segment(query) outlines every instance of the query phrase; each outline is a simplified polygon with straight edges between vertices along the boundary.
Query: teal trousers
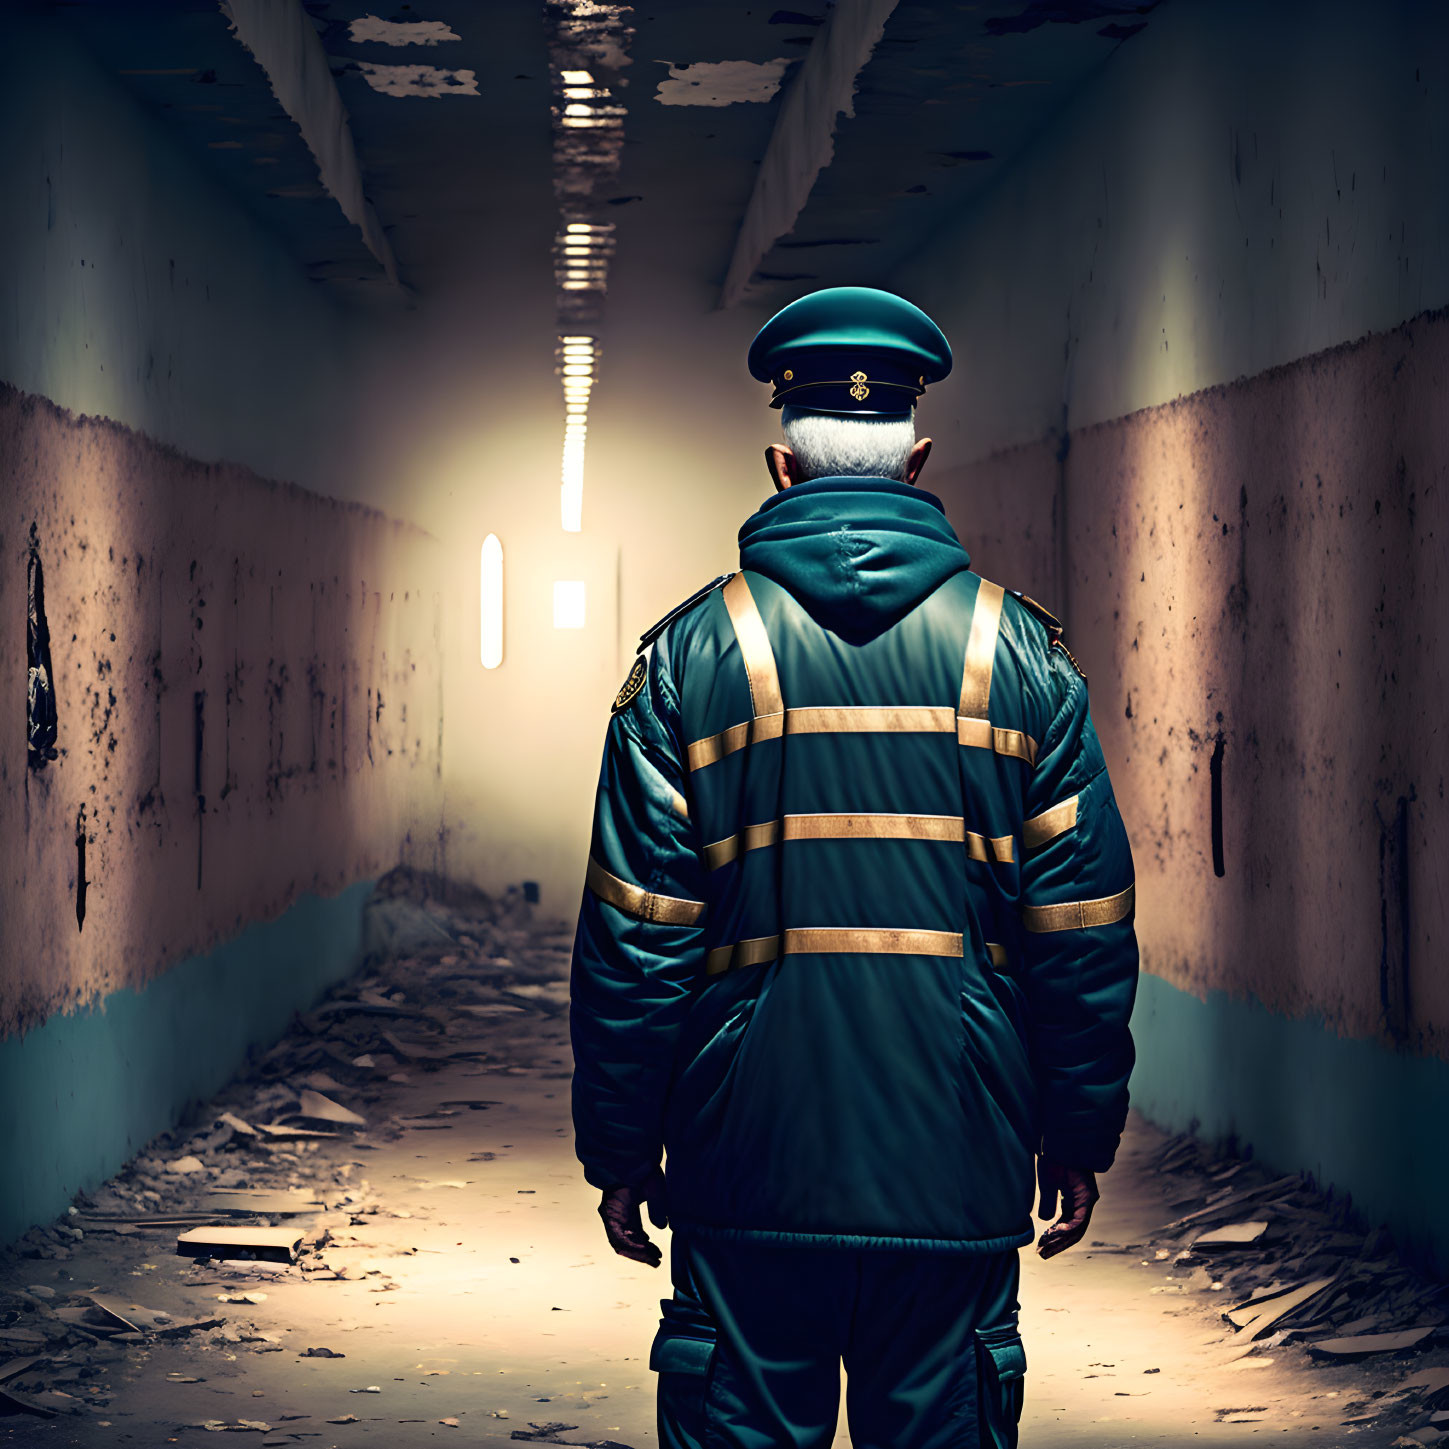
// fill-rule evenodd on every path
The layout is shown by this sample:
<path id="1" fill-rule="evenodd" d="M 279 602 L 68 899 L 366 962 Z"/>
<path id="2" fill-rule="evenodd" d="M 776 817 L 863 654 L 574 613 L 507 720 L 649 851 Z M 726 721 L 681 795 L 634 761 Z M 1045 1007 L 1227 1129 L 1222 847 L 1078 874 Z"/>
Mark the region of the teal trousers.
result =
<path id="1" fill-rule="evenodd" d="M 847 1416 L 853 1449 L 1015 1449 L 1026 1361 L 1017 1325 L 1018 1251 L 988 1254 L 853 1249 L 688 1237 L 676 1232 L 671 1251 L 673 1298 L 662 1302 L 663 1315 L 650 1357 L 657 1379 L 660 1449 L 828 1449 L 838 1420 L 841 1362 L 847 1375 Z"/>

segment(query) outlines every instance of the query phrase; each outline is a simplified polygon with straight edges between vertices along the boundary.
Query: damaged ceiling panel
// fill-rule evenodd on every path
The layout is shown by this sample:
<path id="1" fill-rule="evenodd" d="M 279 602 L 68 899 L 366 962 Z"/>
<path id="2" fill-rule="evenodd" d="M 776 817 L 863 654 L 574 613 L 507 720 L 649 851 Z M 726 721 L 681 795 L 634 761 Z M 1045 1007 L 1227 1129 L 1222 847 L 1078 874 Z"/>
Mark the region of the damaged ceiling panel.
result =
<path id="1" fill-rule="evenodd" d="M 487 6 L 456 0 L 379 11 L 364 0 L 325 0 L 308 4 L 348 110 L 370 198 L 389 232 L 403 282 L 421 298 L 434 298 L 469 283 L 481 270 L 514 268 L 529 238 L 545 232 L 550 193 L 550 72 L 539 0 L 491 0 Z"/>
<path id="2" fill-rule="evenodd" d="M 902 0 L 886 23 L 880 42 L 856 79 L 853 113 L 837 120 L 833 161 L 821 171 L 798 222 L 761 260 L 751 282 L 752 295 L 765 302 L 782 302 L 815 286 L 882 281 L 953 212 L 970 203 L 1029 143 L 1120 44 L 1147 23 L 1152 6 L 1091 3 L 1005 4 L 1000 0 L 973 0 L 945 7 L 928 0 Z"/>
<path id="3" fill-rule="evenodd" d="M 370 234 L 358 195 L 320 163 L 261 66 L 231 32 L 219 0 L 76 1 L 66 16 L 109 70 L 165 118 L 202 164 L 287 242 L 311 277 L 358 296 L 386 293 L 389 251 L 408 292 L 434 296 L 481 268 L 519 266 L 523 234 L 541 232 L 550 213 L 599 226 L 635 209 L 650 220 L 649 256 L 717 290 L 740 253 L 728 298 L 775 306 L 814 286 L 883 280 L 953 211 L 969 203 L 1041 130 L 1089 76 L 1152 20 L 1153 4 L 1090 0 L 898 0 L 809 0 L 798 8 L 741 7 L 686 0 L 651 9 L 583 0 L 450 0 L 378 14 L 363 0 L 284 0 L 317 33 L 355 149 L 361 199 L 377 218 Z M 810 119 L 818 134 L 786 145 L 778 132 L 803 60 L 870 2 L 886 17 L 832 83 L 832 119 Z M 770 148 L 821 158 L 818 170 L 795 166 L 791 202 L 742 233 Z M 573 286 L 565 310 L 580 328 L 593 288 Z"/>

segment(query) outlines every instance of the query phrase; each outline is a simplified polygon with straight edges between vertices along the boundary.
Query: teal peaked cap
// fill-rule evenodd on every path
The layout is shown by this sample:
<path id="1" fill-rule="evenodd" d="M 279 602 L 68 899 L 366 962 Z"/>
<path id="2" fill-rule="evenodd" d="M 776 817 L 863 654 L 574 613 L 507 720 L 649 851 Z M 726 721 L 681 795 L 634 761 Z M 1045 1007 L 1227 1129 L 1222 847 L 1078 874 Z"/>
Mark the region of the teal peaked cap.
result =
<path id="1" fill-rule="evenodd" d="M 837 287 L 818 290 L 784 307 L 757 333 L 748 353 L 748 367 L 754 379 L 773 384 L 772 408 L 789 404 L 818 412 L 864 416 L 908 414 L 927 385 L 948 376 L 953 361 L 950 346 L 940 329 L 923 310 L 893 293 L 866 287 Z"/>

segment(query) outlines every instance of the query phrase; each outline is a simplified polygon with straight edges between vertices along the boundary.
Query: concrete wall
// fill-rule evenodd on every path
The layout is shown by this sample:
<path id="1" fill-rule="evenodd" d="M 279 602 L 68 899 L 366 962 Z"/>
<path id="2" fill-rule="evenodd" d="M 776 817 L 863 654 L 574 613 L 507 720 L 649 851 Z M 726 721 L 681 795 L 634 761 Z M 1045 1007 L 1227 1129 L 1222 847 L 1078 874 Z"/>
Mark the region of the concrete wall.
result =
<path id="1" fill-rule="evenodd" d="M 66 22 L 9 5 L 0 23 L 0 252 L 0 380 L 74 411 L 118 420 L 204 460 L 223 459 L 342 496 L 351 496 L 337 441 L 345 432 L 359 329 L 278 243 L 184 152 L 166 118 L 151 114 L 78 44 Z"/>
<path id="2" fill-rule="evenodd" d="M 1448 435 L 1439 404 L 1448 382 L 1449 229 L 1444 108 L 1449 14 L 1429 5 L 1268 7 L 1170 0 L 971 212 L 929 243 L 895 283 L 939 318 L 958 350 L 957 374 L 934 393 L 950 410 L 930 472 L 984 574 L 1032 593 L 1067 618 L 1135 848 L 1144 967 L 1133 1099 L 1164 1124 L 1233 1138 L 1283 1167 L 1311 1170 L 1444 1265 L 1449 1238 L 1433 1209 L 1449 1174 L 1411 1146 L 1449 1104 L 1449 997 L 1437 959 L 1449 926 L 1437 871 L 1449 826 L 1442 786 L 1449 755 L 1439 724 L 1449 685 L 1444 633 Z"/>
<path id="3" fill-rule="evenodd" d="M 355 963 L 361 904 L 356 888 L 399 862 L 442 867 L 440 602 L 432 572 L 437 546 L 426 534 L 356 505 L 342 505 L 229 465 L 198 463 L 116 424 L 74 418 L 46 402 L 0 387 L 0 467 L 7 484 L 0 521 L 0 612 L 17 626 L 0 634 L 0 676 L 16 683 L 0 734 L 0 1071 L 9 1128 L 34 1149 L 4 1159 L 32 1164 L 0 1197 L 0 1239 L 113 1168 L 188 1101 L 223 1082 L 248 1047 L 270 1039 L 294 1010 Z M 29 762 L 19 692 L 27 673 L 27 584 L 39 559 L 56 723 L 53 759 Z M 84 1103 L 104 1102 L 115 1133 L 99 1133 Z M 244 950 L 236 942 L 260 921 L 272 924 Z"/>
<path id="4" fill-rule="evenodd" d="M 301 891 L 330 894 L 405 859 L 433 868 L 440 862 L 440 601 L 429 574 L 434 543 L 415 528 L 223 465 L 198 464 L 118 425 L 73 419 L 50 404 L 0 390 L 0 457 L 6 478 L 0 610 L 16 621 L 24 617 L 30 554 L 41 560 L 58 722 L 57 759 L 30 767 L 19 706 L 0 722 L 0 836 L 9 842 L 0 876 L 0 1030 L 7 1034 L 124 986 L 141 986 L 177 959 L 196 954 L 283 910 Z M 25 637 L 17 627 L 0 636 L 0 677 L 26 678 Z"/>
<path id="5" fill-rule="evenodd" d="M 1309 355 L 1410 318 L 1449 301 L 1449 132 L 1442 119 L 1449 88 L 1449 10 L 1428 0 L 1391 0 L 1367 7 L 1347 0 L 1166 0 L 965 217 L 930 239 L 894 282 L 936 315 L 957 351 L 956 373 L 930 396 L 951 404 L 952 424 L 941 436 L 959 461 L 1129 412 Z"/>
<path id="6" fill-rule="evenodd" d="M 441 764 L 442 630 L 437 540 L 374 510 L 320 496 L 355 491 L 354 454 L 340 447 L 355 408 L 359 331 L 271 236 L 193 164 L 167 129 L 75 45 L 63 22 L 11 6 L 0 32 L 0 560 L 0 677 L 12 683 L 12 707 L 0 715 L 0 1242 L 57 1210 L 234 1073 L 249 1049 L 272 1041 L 292 1014 L 357 965 L 362 903 L 373 878 L 396 863 L 444 866 Z M 56 728 L 44 763 L 30 763 L 20 699 L 30 677 L 26 588 L 41 564 Z"/>

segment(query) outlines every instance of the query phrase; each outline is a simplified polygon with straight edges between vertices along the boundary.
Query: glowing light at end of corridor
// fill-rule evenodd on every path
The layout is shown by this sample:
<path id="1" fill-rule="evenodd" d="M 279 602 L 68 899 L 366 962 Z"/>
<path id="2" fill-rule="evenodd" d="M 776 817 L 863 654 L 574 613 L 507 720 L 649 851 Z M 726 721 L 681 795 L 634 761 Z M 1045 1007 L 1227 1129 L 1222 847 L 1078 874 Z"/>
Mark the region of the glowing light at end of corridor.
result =
<path id="1" fill-rule="evenodd" d="M 585 627 L 586 604 L 585 580 L 559 580 L 554 582 L 553 605 L 554 628 L 559 629 L 581 629 Z"/>

